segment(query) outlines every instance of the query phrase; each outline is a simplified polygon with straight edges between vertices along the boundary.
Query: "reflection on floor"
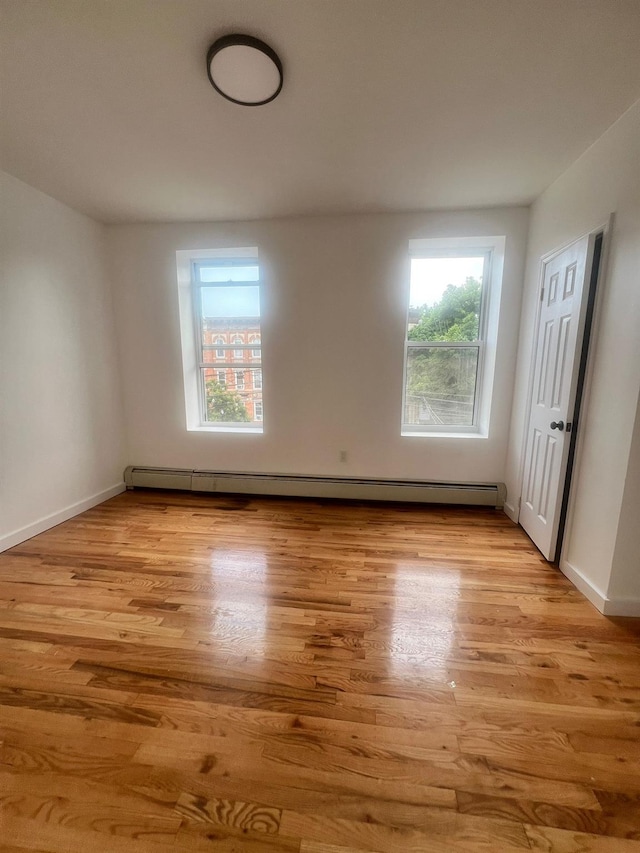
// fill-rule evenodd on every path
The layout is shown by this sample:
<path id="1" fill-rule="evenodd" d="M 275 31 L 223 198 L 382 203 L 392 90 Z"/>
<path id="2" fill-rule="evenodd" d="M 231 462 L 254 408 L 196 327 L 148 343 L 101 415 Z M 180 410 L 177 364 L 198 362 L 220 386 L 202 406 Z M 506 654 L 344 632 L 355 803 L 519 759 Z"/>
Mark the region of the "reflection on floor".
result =
<path id="1" fill-rule="evenodd" d="M 489 510 L 129 492 L 0 555 L 0 828 L 5 850 L 162 852 L 195 850 L 327 853 L 354 851 L 558 851 L 640 851 L 640 789 L 640 626 L 631 620 L 606 620 L 534 549 L 525 535 L 501 513 Z"/>

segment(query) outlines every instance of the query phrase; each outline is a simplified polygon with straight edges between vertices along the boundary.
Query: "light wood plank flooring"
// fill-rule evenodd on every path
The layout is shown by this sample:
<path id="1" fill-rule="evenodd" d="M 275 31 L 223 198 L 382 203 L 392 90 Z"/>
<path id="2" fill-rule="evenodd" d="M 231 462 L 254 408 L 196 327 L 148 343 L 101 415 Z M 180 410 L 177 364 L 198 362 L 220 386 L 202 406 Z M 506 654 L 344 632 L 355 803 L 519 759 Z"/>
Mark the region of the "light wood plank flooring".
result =
<path id="1" fill-rule="evenodd" d="M 4 851 L 33 850 L 66 853 L 164 853 L 170 851 L 344 853 L 360 851 L 615 853 L 640 852 L 640 627 L 636 621 L 605 619 L 534 549 L 525 535 L 501 513 L 487 510 L 128 492 L 0 556 L 0 842 Z"/>

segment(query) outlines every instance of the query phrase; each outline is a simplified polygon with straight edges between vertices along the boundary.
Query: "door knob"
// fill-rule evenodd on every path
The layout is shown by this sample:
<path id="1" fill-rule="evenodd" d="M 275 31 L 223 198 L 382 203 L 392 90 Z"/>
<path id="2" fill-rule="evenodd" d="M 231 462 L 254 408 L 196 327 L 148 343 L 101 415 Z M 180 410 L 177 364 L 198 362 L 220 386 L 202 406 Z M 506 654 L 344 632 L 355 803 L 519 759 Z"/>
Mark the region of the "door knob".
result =
<path id="1" fill-rule="evenodd" d="M 553 430 L 557 429 L 559 431 L 563 431 L 565 426 L 563 421 L 561 420 L 559 421 L 552 421 L 549 427 Z"/>

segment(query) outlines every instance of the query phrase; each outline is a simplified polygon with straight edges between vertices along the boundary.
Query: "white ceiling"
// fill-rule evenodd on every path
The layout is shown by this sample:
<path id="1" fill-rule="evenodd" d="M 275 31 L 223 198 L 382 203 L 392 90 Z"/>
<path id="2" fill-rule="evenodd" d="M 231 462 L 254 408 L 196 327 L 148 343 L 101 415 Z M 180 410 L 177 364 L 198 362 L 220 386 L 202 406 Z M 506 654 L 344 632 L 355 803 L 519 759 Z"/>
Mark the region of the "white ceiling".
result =
<path id="1" fill-rule="evenodd" d="M 336 212 L 431 209 L 529 203 L 640 96 L 640 0 L 2 0 L 2 168 L 93 217 L 109 222 L 241 219 Z M 283 58 L 285 80 L 282 94 L 270 105 L 247 108 L 224 101 L 212 88 L 204 71 L 207 47 L 217 37 L 237 30 L 264 38 Z"/>

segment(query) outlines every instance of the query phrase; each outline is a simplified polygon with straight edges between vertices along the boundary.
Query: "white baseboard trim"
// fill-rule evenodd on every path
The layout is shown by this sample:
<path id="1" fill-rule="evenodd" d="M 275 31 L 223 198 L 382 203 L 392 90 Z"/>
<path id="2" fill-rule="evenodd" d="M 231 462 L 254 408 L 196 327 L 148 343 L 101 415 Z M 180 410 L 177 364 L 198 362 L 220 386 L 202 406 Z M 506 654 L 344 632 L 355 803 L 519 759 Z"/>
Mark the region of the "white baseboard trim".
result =
<path id="1" fill-rule="evenodd" d="M 125 491 L 126 487 L 123 482 L 118 484 L 38 520 L 24 527 L 0 537 L 0 552 L 7 550 L 97 505 Z"/>
<path id="2" fill-rule="evenodd" d="M 513 522 L 518 523 L 519 513 L 517 508 L 513 505 L 505 501 L 503 508 L 505 513 Z"/>
<path id="3" fill-rule="evenodd" d="M 587 598 L 604 616 L 613 616 L 640 617 L 640 599 L 628 598 L 609 598 L 577 569 L 565 560 L 560 563 L 561 571 Z"/>
<path id="4" fill-rule="evenodd" d="M 565 560 L 561 560 L 560 564 L 560 568 L 563 573 L 578 589 L 601 613 L 605 614 L 605 607 L 608 601 L 606 595 L 598 588 L 577 569 Z"/>
<path id="5" fill-rule="evenodd" d="M 640 599 L 613 599 L 606 600 L 604 610 L 604 614 L 608 616 L 613 616 L 640 617 Z"/>

